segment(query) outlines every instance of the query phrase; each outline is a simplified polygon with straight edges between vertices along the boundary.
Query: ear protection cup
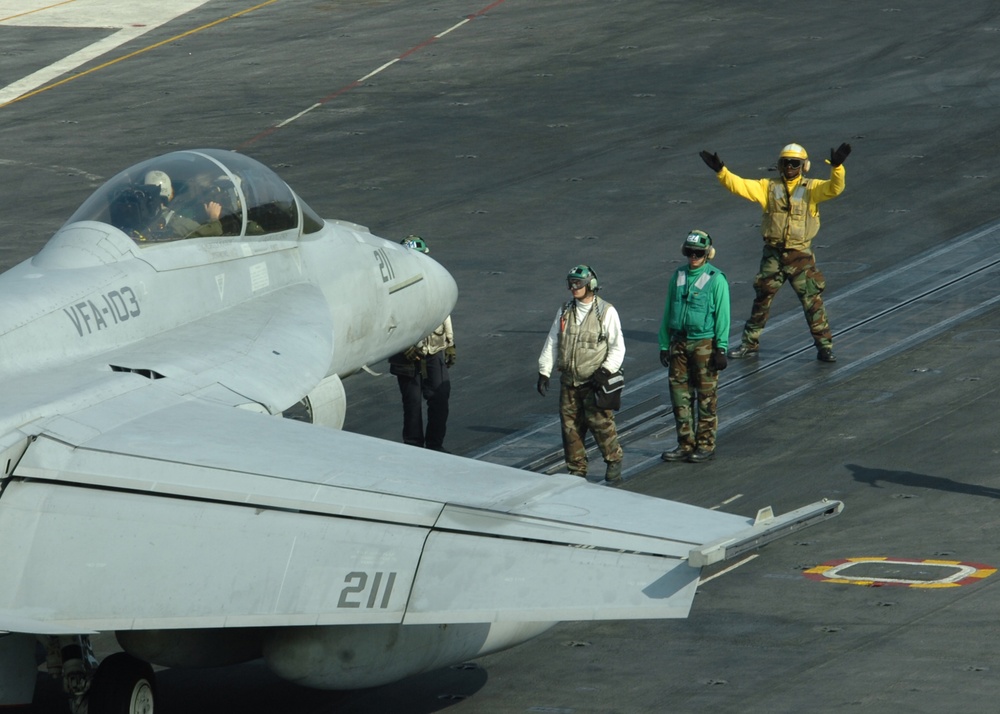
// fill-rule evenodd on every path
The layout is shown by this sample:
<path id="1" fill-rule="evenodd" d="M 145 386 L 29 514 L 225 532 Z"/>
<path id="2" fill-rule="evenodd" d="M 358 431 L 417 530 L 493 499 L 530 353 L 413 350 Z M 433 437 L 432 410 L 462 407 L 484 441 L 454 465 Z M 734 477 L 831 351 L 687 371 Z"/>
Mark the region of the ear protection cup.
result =
<path id="1" fill-rule="evenodd" d="M 810 170 L 811 166 L 811 161 L 807 159 L 807 160 L 804 161 L 803 168 L 803 173 L 807 173 Z"/>
<path id="2" fill-rule="evenodd" d="M 708 250 L 707 251 L 707 259 L 710 260 L 714 259 L 716 252 L 714 246 L 709 246 Z"/>

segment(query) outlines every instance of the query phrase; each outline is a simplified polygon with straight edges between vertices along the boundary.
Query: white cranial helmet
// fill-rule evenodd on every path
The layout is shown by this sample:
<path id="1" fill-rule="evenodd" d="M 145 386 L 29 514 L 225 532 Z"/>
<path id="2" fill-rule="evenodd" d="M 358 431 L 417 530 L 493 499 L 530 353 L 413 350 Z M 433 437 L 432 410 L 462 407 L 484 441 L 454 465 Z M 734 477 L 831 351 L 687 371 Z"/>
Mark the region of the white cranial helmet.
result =
<path id="1" fill-rule="evenodd" d="M 159 187 L 161 197 L 168 201 L 172 200 L 173 194 L 173 190 L 172 183 L 169 177 L 165 172 L 158 170 L 151 170 L 145 174 L 143 182 L 147 185 L 155 185 Z"/>

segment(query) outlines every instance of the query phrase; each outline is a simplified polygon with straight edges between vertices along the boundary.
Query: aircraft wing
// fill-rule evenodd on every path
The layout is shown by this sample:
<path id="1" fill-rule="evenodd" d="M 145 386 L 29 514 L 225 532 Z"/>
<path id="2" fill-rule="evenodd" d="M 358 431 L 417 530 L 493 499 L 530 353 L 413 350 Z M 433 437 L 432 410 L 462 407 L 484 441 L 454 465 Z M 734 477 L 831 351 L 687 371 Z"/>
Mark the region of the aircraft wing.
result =
<path id="1" fill-rule="evenodd" d="M 326 375 L 333 349 L 332 319 L 325 299 L 320 289 L 306 282 L 284 287 L 229 309 L 177 327 L 114 351 L 99 360 L 118 370 L 126 370 L 155 378 L 164 377 L 173 380 L 175 392 L 183 390 L 199 398 L 213 400 L 213 393 L 223 389 L 218 400 L 225 404 L 233 403 L 233 395 L 262 404 L 274 413 L 290 406 Z M 197 344 L 198 350 L 186 349 Z"/>
<path id="2" fill-rule="evenodd" d="M 690 608 L 700 570 L 687 562 L 691 550 L 730 539 L 754 527 L 751 519 L 595 485 L 571 476 L 545 476 L 232 408 L 179 393 L 172 379 L 159 379 L 82 409 L 34 422 L 21 433 L 11 432 L 0 444 L 9 475 L 0 498 L 0 563 L 0 628 L 15 631 L 78 633 L 109 630 L 383 623 L 438 623 L 684 617 Z"/>
<path id="3" fill-rule="evenodd" d="M 72 414 L 91 404 L 106 402 L 109 397 L 138 389 L 144 391 L 150 382 L 170 384 L 170 393 L 229 406 L 264 404 L 272 413 L 291 406 L 325 377 L 330 363 L 333 335 L 330 314 L 321 292 L 312 285 L 301 284 L 285 287 L 228 309 L 77 363 L 55 367 L 44 367 L 13 377 L 3 377 L 3 406 L 0 412 L 0 435 L 15 432 L 21 425 L 47 414 Z M 136 412 L 120 414 L 122 421 L 132 418 L 145 409 L 140 402 Z M 149 408 L 157 408 L 153 398 Z"/>

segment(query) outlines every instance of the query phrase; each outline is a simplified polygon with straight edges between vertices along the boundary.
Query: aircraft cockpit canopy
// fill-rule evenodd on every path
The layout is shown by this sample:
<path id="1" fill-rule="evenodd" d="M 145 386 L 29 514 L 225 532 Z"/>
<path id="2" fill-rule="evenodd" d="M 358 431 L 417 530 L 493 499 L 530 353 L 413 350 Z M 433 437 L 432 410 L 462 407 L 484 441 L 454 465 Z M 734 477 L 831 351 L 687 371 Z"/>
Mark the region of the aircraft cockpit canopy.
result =
<path id="1" fill-rule="evenodd" d="M 274 172 L 259 162 L 234 152 L 210 149 L 206 150 L 176 152 L 145 161 L 123 171 L 104 184 L 66 222 L 96 221 L 112 225 L 127 234 L 140 245 L 152 244 L 189 238 L 219 236 L 260 236 L 298 230 L 301 224 L 304 234 L 319 231 L 324 223 Z"/>

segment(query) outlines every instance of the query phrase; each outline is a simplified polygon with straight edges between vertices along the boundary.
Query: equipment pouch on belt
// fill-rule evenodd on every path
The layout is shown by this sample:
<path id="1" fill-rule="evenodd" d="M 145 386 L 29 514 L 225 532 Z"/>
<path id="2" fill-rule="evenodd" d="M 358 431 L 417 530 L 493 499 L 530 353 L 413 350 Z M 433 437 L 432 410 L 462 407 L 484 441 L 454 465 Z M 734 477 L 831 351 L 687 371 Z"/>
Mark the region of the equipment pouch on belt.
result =
<path id="1" fill-rule="evenodd" d="M 417 362 L 411 360 L 403 353 L 398 353 L 388 358 L 389 368 L 390 374 L 399 377 L 413 378 L 416 374 Z"/>
<path id="2" fill-rule="evenodd" d="M 612 373 L 602 367 L 595 372 L 591 380 L 594 389 L 596 404 L 599 409 L 619 411 L 621 407 L 621 397 L 624 385 L 624 378 L 622 369 Z"/>

